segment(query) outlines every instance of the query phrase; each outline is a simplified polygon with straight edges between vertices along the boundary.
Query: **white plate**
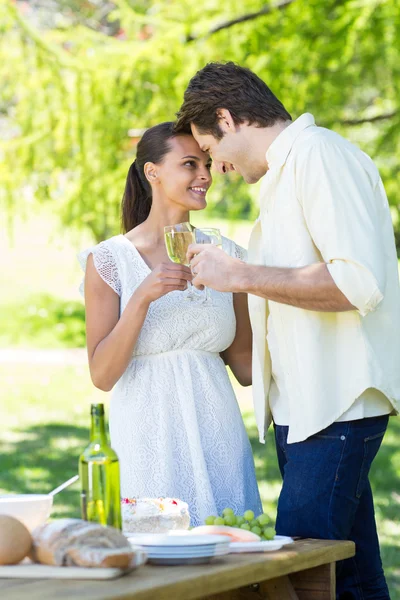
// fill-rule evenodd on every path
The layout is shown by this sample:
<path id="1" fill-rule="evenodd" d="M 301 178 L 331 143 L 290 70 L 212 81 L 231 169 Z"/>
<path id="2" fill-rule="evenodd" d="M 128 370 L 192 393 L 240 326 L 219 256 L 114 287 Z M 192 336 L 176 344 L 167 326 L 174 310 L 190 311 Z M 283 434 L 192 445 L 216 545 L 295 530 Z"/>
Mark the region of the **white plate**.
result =
<path id="1" fill-rule="evenodd" d="M 149 558 L 148 563 L 155 565 L 172 566 L 183 565 L 187 565 L 206 564 L 219 557 L 196 557 L 194 558 Z"/>
<path id="2" fill-rule="evenodd" d="M 274 540 L 255 542 L 234 542 L 230 543 L 230 552 L 233 553 L 261 552 L 276 551 L 283 547 L 284 545 L 293 543 L 293 539 L 289 537 L 285 536 L 275 536 Z"/>
<path id="3" fill-rule="evenodd" d="M 220 556 L 222 555 L 229 554 L 231 548 L 227 547 L 228 548 L 217 548 L 209 550 L 189 551 L 166 552 L 162 549 L 154 550 L 148 550 L 147 553 L 148 557 L 153 558 L 179 558 L 202 557 Z"/>
<path id="4" fill-rule="evenodd" d="M 216 552 L 229 552 L 230 547 L 229 543 L 222 545 L 207 546 L 195 547 L 178 547 L 174 548 L 166 547 L 146 547 L 145 551 L 142 547 L 142 550 L 149 554 L 159 553 L 173 555 L 177 554 L 181 555 L 196 554 L 212 554 Z"/>
<path id="5" fill-rule="evenodd" d="M 284 546 L 285 545 L 289 544 L 294 543 L 294 539 L 288 536 L 284 536 L 276 535 L 272 541 L 282 541 Z"/>
<path id="6" fill-rule="evenodd" d="M 150 534 L 129 534 L 128 541 L 136 545 L 147 547 L 168 547 L 209 546 L 214 546 L 217 544 L 224 544 L 229 543 L 229 538 L 227 536 L 217 535 L 193 535 L 189 533 L 186 535 Z"/>

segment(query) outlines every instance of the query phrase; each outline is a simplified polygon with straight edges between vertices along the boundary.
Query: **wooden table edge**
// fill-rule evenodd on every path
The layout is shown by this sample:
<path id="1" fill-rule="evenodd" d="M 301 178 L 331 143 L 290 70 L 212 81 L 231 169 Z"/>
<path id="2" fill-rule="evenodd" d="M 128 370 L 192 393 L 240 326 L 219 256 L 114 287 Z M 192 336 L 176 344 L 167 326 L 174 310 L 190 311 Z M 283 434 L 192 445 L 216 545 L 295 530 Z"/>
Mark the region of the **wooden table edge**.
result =
<path id="1" fill-rule="evenodd" d="M 205 586 L 200 591 L 194 590 L 194 584 L 199 577 L 188 576 L 178 582 L 164 583 L 163 586 L 150 588 L 154 594 L 153 599 L 162 600 L 190 600 L 198 600 L 206 596 L 210 596 L 258 583 L 278 578 L 298 572 L 352 557 L 355 553 L 355 543 L 350 541 L 302 539 L 279 550 L 262 554 L 255 553 L 243 554 L 234 554 L 228 555 L 226 564 L 220 563 L 218 571 L 216 562 L 208 567 L 215 567 L 208 573 Z M 100 600 L 150 600 L 149 589 L 137 593 L 104 598 Z M 286 560 L 289 555 L 308 545 L 310 543 L 314 546 L 306 553 L 298 555 L 302 558 L 294 568 Z M 233 557 L 239 561 L 228 582 L 221 582 L 221 572 L 230 570 Z M 255 558 L 255 554 L 259 559 L 258 563 L 242 564 L 239 559 L 244 557 Z M 270 578 L 268 564 L 273 561 L 275 573 Z M 320 542 L 323 548 L 328 543 L 330 547 L 324 549 L 330 553 L 329 559 L 325 556 L 328 552 L 321 552 Z M 192 580 L 193 588 L 188 591 L 188 586 Z M 174 596 L 170 595 L 173 589 Z"/>
<path id="2" fill-rule="evenodd" d="M 121 578 L 108 581 L 76 581 L 74 586 L 75 590 L 74 597 L 97 598 L 103 600 L 194 600 L 234 590 L 257 583 L 272 580 L 302 571 L 348 558 L 355 554 L 355 543 L 348 541 L 322 540 L 313 540 L 303 539 L 295 542 L 277 551 L 265 553 L 231 554 L 208 565 L 169 567 L 158 567 L 147 565 Z M 30 599 L 54 600 L 57 584 L 72 584 L 64 580 L 30 580 Z M 165 576 L 155 583 L 153 577 L 156 572 L 158 577 L 165 569 Z M 8 588 L 8 592 L 22 590 L 14 579 L 16 585 Z M 48 594 L 43 588 L 43 581 L 48 582 Z M 20 600 L 17 594 L 11 597 Z M 66 588 L 62 597 L 71 597 L 65 595 Z M 25 584 L 27 580 L 18 581 Z"/>

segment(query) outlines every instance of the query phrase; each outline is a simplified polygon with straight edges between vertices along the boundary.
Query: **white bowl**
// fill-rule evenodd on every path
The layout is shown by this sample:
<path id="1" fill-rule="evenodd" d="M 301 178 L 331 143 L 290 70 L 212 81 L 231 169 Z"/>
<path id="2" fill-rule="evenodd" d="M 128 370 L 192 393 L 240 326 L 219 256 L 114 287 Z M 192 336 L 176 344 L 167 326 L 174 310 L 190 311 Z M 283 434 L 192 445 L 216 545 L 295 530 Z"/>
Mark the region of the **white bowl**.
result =
<path id="1" fill-rule="evenodd" d="M 50 515 L 53 502 L 53 496 L 44 494 L 9 494 L 5 495 L 0 495 L 0 514 L 13 516 L 19 520 L 31 531 L 36 527 L 46 522 Z"/>

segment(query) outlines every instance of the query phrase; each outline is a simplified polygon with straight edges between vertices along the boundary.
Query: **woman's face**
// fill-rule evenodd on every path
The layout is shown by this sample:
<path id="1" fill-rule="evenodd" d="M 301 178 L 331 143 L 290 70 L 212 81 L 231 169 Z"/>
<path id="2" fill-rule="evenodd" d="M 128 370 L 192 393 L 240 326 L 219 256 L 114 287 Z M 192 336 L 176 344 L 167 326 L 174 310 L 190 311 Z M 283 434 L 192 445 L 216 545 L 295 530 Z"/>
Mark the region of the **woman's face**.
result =
<path id="1" fill-rule="evenodd" d="M 181 135 L 169 140 L 170 151 L 165 156 L 161 164 L 154 165 L 154 170 L 157 178 L 152 183 L 159 185 L 164 199 L 179 206 L 188 211 L 204 209 L 207 205 L 206 194 L 212 182 L 212 177 L 210 171 L 212 162 L 208 153 L 202 151 L 193 137 L 189 135 Z"/>

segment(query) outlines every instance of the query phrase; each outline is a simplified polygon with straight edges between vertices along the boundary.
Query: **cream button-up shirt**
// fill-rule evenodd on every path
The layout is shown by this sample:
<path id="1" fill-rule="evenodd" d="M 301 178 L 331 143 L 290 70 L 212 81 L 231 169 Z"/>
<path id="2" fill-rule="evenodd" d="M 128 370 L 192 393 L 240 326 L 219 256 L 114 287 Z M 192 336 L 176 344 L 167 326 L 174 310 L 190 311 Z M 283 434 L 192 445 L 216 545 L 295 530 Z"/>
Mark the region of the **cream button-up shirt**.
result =
<path id="1" fill-rule="evenodd" d="M 268 315 L 272 317 L 274 328 L 274 362 L 278 361 L 279 371 L 283 374 L 289 409 L 289 443 L 302 441 L 338 420 L 368 388 L 375 388 L 384 394 L 396 410 L 400 410 L 400 295 L 398 267 L 391 216 L 385 192 L 377 169 L 371 159 L 359 149 L 334 132 L 316 126 L 313 116 L 307 113 L 288 126 L 273 142 L 266 155 L 269 168 L 261 183 L 260 198 L 260 215 L 255 224 L 249 241 L 249 263 L 280 267 L 300 267 L 324 261 L 336 285 L 357 310 L 341 312 L 317 312 L 249 296 L 249 306 L 253 332 L 253 401 L 261 442 L 272 419 L 268 400 L 272 372 L 271 357 L 267 339 Z"/>

